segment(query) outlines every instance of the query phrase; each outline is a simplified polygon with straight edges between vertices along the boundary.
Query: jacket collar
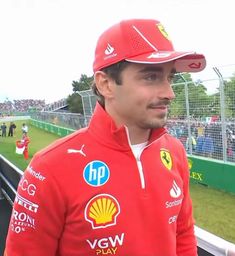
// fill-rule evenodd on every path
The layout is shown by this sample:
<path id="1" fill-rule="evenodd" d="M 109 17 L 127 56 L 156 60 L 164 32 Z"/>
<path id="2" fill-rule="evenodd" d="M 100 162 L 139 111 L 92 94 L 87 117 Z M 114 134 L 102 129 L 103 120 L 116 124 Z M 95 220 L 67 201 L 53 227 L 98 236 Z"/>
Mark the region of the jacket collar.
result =
<path id="1" fill-rule="evenodd" d="M 105 111 L 101 105 L 97 102 L 93 115 L 91 119 L 88 127 L 88 131 L 94 136 L 94 139 L 96 139 L 109 146 L 113 148 L 114 147 L 119 149 L 120 150 L 125 151 L 130 150 L 130 145 L 129 140 L 128 131 L 127 127 L 123 126 L 122 126 L 118 128 L 117 127 L 114 121 L 109 114 Z M 151 134 L 148 145 L 149 144 L 153 142 L 159 138 L 164 134 L 166 133 L 166 129 L 164 128 L 158 128 L 152 130 Z"/>

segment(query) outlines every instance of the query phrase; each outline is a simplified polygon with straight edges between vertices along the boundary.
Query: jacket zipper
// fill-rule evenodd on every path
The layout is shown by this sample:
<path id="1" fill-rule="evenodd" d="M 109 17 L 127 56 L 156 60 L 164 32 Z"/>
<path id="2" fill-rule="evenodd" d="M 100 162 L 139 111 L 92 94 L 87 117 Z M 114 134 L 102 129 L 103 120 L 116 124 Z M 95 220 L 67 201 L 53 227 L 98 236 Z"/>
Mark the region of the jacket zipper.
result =
<path id="1" fill-rule="evenodd" d="M 139 153 L 137 157 L 134 156 L 136 161 L 139 174 L 141 184 L 141 188 L 144 189 L 145 189 L 145 180 L 143 168 L 140 158 L 143 151 L 147 146 L 143 148 Z M 131 149 L 131 143 L 130 141 L 128 128 L 125 125 L 126 135 L 127 133 L 128 142 Z"/>
<path id="2" fill-rule="evenodd" d="M 141 184 L 141 188 L 144 189 L 145 189 L 145 180 L 143 168 L 140 158 L 141 155 L 143 151 L 143 149 L 137 157 L 136 160 L 139 173 Z"/>
<path id="3" fill-rule="evenodd" d="M 142 152 L 143 152 L 143 150 L 150 146 L 153 142 L 151 142 L 151 143 L 147 145 L 140 151 L 138 156 L 136 157 L 134 156 L 136 161 L 139 174 L 140 178 L 141 186 L 142 189 L 145 189 L 146 187 L 145 181 L 144 172 L 141 160 L 140 160 Z M 128 142 L 131 149 L 131 143 L 130 141 L 128 128 L 125 125 L 126 135 L 127 133 Z M 161 135 L 157 140 L 161 138 L 164 135 Z"/>

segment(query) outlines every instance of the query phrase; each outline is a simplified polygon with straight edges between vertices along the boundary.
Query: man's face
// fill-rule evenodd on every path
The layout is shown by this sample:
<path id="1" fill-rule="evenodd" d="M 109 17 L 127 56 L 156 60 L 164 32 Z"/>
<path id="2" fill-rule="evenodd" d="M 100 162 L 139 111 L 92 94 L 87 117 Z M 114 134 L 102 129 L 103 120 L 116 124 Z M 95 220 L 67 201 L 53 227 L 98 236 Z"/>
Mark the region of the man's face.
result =
<path id="1" fill-rule="evenodd" d="M 118 85 L 113 81 L 113 88 L 112 97 L 107 102 L 107 109 L 118 125 L 125 125 L 128 127 L 137 127 L 143 129 L 149 129 L 161 127 L 165 125 L 168 110 L 168 106 L 170 102 L 175 96 L 171 86 L 172 79 L 175 72 L 173 61 L 168 63 L 160 64 L 131 64 L 121 73 L 122 85 Z"/>

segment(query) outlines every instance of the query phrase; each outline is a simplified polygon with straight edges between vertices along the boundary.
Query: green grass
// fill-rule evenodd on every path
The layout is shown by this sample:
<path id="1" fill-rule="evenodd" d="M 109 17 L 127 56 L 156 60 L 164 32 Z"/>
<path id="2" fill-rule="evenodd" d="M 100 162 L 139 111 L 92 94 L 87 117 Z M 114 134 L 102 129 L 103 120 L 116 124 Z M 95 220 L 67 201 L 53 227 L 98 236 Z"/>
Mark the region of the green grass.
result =
<path id="1" fill-rule="evenodd" d="M 0 135 L 0 153 L 19 168 L 22 170 L 25 170 L 29 162 L 32 158 L 35 153 L 41 149 L 48 145 L 60 137 L 56 135 L 48 132 L 47 132 L 35 127 L 30 125 L 31 124 L 27 121 L 16 121 L 15 123 L 17 127 L 15 131 L 14 137 L 1 137 Z M 29 153 L 29 159 L 25 160 L 23 156 L 15 153 L 16 145 L 16 141 L 21 139 L 22 135 L 21 127 L 24 122 L 28 125 L 29 129 L 28 135 L 30 139 L 30 142 L 28 147 Z M 9 122 L 6 122 L 7 127 L 7 136 L 8 134 Z"/>
<path id="2" fill-rule="evenodd" d="M 196 222 L 195 224 L 199 227 L 220 237 L 235 244 L 235 195 L 234 195 L 198 184 L 190 184 L 190 191 L 193 203 L 194 215 Z"/>
<path id="3" fill-rule="evenodd" d="M 190 184 L 190 190 L 193 203 L 194 215 L 197 226 L 206 230 L 235 244 L 235 195 L 234 195 L 204 186 L 196 184 Z M 4 138 L 0 137 L 0 153 L 22 170 L 26 168 L 30 160 L 35 153 L 60 137 L 56 135 L 52 134 L 30 125 L 29 122 L 26 122 L 29 127 L 29 136 L 31 140 L 29 147 L 29 154 L 30 158 L 29 160 L 25 160 L 22 155 L 15 154 L 15 144 L 16 140 L 20 139 L 22 134 L 21 129 L 23 121 L 18 121 L 16 123 L 17 127 L 15 137 L 8 137 Z M 7 124 L 9 128 L 9 123 L 7 123 Z"/>

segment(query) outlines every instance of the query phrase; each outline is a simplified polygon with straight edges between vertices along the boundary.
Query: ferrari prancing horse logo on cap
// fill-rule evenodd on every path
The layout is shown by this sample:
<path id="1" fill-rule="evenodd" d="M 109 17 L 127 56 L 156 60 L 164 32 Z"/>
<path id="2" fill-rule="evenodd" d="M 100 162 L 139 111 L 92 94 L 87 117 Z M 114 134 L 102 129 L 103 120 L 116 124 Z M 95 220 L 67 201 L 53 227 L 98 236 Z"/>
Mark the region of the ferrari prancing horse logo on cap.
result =
<path id="1" fill-rule="evenodd" d="M 172 159 L 169 151 L 165 149 L 161 149 L 160 152 L 160 157 L 163 164 L 169 171 L 172 169 Z"/>
<path id="2" fill-rule="evenodd" d="M 158 23 L 160 24 L 157 24 L 157 26 L 159 30 L 166 39 L 170 40 L 170 38 L 168 34 L 162 24 Z"/>

